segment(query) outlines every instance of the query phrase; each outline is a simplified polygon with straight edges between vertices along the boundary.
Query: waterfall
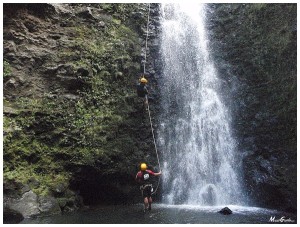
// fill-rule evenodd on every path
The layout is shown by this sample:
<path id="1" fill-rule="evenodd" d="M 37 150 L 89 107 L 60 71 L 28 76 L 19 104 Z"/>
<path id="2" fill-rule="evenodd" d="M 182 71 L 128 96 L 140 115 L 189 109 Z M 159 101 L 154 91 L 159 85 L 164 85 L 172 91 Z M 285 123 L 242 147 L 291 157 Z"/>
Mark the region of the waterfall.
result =
<path id="1" fill-rule="evenodd" d="M 190 3 L 181 3 L 177 4 L 161 4 L 161 53 L 163 68 L 160 90 L 162 99 L 161 104 L 160 127 L 158 131 L 158 138 L 163 158 L 163 202 L 170 204 L 187 204 L 208 205 L 241 204 L 243 200 L 240 173 L 240 161 L 237 157 L 236 143 L 232 135 L 230 125 L 230 113 L 228 108 L 224 103 L 220 94 L 220 81 L 209 53 L 209 45 L 205 29 L 205 5 Z"/>

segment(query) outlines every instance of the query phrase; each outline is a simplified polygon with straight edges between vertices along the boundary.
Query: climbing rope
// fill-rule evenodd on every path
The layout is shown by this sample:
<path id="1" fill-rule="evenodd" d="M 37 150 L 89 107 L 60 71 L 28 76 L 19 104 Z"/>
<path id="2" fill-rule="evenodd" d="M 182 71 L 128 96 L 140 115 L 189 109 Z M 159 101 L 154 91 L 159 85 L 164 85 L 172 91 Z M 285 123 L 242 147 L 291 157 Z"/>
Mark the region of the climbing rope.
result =
<path id="1" fill-rule="evenodd" d="M 154 131 L 152 121 L 150 110 L 148 99 L 147 94 L 146 97 L 147 109 L 148 111 L 149 119 L 151 127 L 152 134 L 154 146 L 155 146 L 155 150 L 158 164 L 159 168 L 160 172 L 161 170 L 161 169 L 158 153 L 156 142 L 155 135 L 154 136 Z M 159 186 L 160 180 L 160 176 L 158 179 L 158 183 L 156 188 L 152 194 L 155 194 Z"/>
<path id="2" fill-rule="evenodd" d="M 150 123 L 151 127 L 152 134 L 153 140 L 153 141 L 155 148 L 157 159 L 159 167 L 160 171 L 161 169 L 159 160 L 157 147 L 156 143 L 156 139 L 155 138 L 153 126 L 152 121 L 150 110 L 148 99 L 147 95 L 146 97 L 147 107 L 149 118 Z"/>
<path id="3" fill-rule="evenodd" d="M 148 10 L 147 26 L 146 35 L 145 48 L 144 63 L 144 68 L 143 66 L 144 70 L 144 75 L 146 71 L 145 72 L 145 68 L 147 57 L 147 48 L 148 40 L 149 28 L 150 12 L 150 7 L 151 3 L 149 3 Z"/>
<path id="4" fill-rule="evenodd" d="M 154 131 L 152 121 L 149 104 L 148 100 L 148 96 L 146 95 L 147 110 L 148 110 L 149 119 L 151 127 L 152 134 L 153 140 L 154 145 L 159 169 L 161 172 L 161 168 L 158 153 Z M 144 64 L 144 75 L 146 71 L 145 68 L 146 70 L 145 64 L 146 66 L 147 56 L 147 49 L 149 28 L 150 12 L 150 7 L 151 3 L 149 3 L 148 8 L 147 28 L 146 33 L 145 49 Z M 158 183 L 156 188 L 152 194 L 155 194 L 159 186 L 160 182 L 160 176 L 158 179 Z"/>

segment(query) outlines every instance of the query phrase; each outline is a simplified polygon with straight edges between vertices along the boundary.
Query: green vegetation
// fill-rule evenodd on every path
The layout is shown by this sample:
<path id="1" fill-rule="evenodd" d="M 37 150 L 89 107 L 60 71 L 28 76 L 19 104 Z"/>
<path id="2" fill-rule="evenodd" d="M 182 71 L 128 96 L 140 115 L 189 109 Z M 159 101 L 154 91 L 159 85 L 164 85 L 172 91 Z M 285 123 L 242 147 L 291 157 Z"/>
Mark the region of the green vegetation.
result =
<path id="1" fill-rule="evenodd" d="M 128 157 L 136 155 L 138 150 L 135 135 L 130 132 L 130 128 L 134 128 L 139 119 L 131 119 L 130 114 L 135 111 L 137 99 L 133 86 L 140 68 L 139 57 L 141 50 L 137 33 L 134 29 L 139 21 L 130 20 L 129 12 L 134 8 L 139 8 L 141 4 L 100 4 L 101 8 L 113 16 L 105 18 L 105 29 L 96 29 L 93 24 L 85 24 L 79 23 L 75 27 L 66 27 L 66 32 L 73 35 L 73 39 L 59 49 L 55 62 L 71 65 L 75 69 L 82 68 L 90 72 L 87 77 L 81 78 L 84 82 L 85 86 L 76 91 L 76 99 L 67 99 L 61 96 L 55 96 L 51 93 L 45 93 L 43 97 L 34 98 L 30 97 L 20 97 L 15 100 L 8 101 L 4 104 L 17 110 L 19 114 L 4 116 L 4 179 L 13 180 L 27 184 L 33 179 L 39 184 L 31 188 L 40 195 L 51 194 L 51 188 L 61 183 L 67 184 L 73 175 L 73 170 L 80 166 L 94 166 L 103 174 L 113 173 L 121 169 L 128 170 L 132 164 Z M 4 61 L 4 76 L 10 75 L 10 65 Z M 111 164 L 115 164 L 115 169 L 111 168 Z"/>
<path id="2" fill-rule="evenodd" d="M 10 65 L 7 61 L 3 61 L 3 68 L 4 68 L 3 72 L 3 76 L 6 77 L 10 75 L 11 73 L 11 69 Z"/>

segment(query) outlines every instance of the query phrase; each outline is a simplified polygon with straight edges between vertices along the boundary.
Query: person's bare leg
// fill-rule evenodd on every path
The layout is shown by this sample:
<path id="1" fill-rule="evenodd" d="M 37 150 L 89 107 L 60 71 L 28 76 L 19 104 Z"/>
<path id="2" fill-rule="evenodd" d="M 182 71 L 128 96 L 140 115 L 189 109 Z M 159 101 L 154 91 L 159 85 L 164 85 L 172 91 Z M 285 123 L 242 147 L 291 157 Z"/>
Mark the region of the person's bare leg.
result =
<path id="1" fill-rule="evenodd" d="M 144 199 L 144 212 L 147 208 L 149 203 L 148 201 L 148 198 L 146 196 Z"/>
<path id="2" fill-rule="evenodd" d="M 148 201 L 149 205 L 148 206 L 148 210 L 151 210 L 152 198 L 153 197 L 149 197 Z"/>

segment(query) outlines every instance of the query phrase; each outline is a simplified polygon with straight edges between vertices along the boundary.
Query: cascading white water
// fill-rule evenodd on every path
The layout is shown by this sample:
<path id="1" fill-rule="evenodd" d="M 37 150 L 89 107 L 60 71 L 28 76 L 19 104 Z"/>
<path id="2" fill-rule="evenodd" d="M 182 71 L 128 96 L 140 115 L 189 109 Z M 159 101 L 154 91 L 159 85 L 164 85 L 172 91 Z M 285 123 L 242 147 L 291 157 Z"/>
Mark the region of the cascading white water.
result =
<path id="1" fill-rule="evenodd" d="M 170 204 L 188 204 L 209 205 L 242 204 L 243 200 L 241 183 L 239 177 L 239 161 L 236 157 L 236 144 L 231 134 L 230 121 L 230 115 L 220 96 L 220 81 L 208 50 L 208 42 L 205 29 L 205 5 L 192 3 L 183 3 L 177 4 L 161 4 L 161 24 L 162 28 L 161 41 L 161 50 L 163 65 L 163 75 L 161 83 L 162 107 L 160 119 L 161 124 L 158 137 L 163 156 L 163 201 Z"/>

